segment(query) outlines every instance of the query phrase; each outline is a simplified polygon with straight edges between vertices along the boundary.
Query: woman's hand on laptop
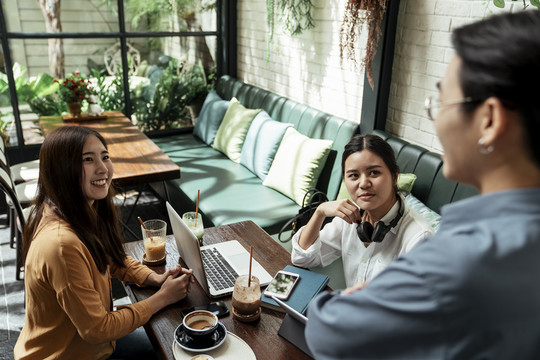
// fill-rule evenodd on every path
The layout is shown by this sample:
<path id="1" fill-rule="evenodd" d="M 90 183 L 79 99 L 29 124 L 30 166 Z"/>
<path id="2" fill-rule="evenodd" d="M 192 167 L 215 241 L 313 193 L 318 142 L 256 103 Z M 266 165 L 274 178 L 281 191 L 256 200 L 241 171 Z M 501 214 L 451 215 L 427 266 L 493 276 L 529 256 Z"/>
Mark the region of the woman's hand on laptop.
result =
<path id="1" fill-rule="evenodd" d="M 191 275 L 192 271 L 184 268 L 180 265 L 178 265 L 166 271 L 165 273 L 161 274 L 154 272 L 149 275 L 142 285 L 145 286 L 151 286 L 160 287 L 170 275 L 175 278 L 183 274 L 187 274 Z M 190 282 L 194 282 L 194 278 L 192 278 Z"/>

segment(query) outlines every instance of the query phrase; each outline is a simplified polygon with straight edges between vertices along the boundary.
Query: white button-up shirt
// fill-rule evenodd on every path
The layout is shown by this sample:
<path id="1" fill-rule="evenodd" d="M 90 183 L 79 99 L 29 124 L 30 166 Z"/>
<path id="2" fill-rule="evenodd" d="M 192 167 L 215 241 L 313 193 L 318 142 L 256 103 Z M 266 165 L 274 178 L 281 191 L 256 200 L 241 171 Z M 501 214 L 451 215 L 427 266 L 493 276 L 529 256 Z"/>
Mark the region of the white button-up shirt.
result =
<path id="1" fill-rule="evenodd" d="M 402 201 L 404 208 L 404 213 L 398 224 L 387 233 L 382 242 L 378 243 L 371 243 L 367 248 L 357 236 L 357 223 L 350 224 L 337 216 L 321 230 L 318 238 L 306 251 L 298 245 L 298 240 L 302 231 L 303 227 L 292 237 L 292 247 L 291 260 L 294 265 L 304 267 L 327 266 L 333 262 L 341 256 L 343 260 L 344 274 L 347 288 L 359 282 L 369 281 L 399 256 L 409 251 L 418 243 L 434 233 L 432 228 L 422 216 L 407 206 L 402 196 Z M 396 201 L 394 205 L 381 220 L 388 225 L 397 215 L 400 203 Z"/>

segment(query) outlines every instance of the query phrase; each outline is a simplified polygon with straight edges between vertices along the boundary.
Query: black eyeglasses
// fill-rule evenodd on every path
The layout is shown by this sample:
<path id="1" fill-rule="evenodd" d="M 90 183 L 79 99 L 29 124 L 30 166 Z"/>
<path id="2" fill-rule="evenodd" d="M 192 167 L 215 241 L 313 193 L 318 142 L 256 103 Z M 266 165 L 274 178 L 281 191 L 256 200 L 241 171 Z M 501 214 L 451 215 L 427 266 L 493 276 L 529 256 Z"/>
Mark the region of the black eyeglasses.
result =
<path id="1" fill-rule="evenodd" d="M 440 110 L 444 107 L 463 104 L 468 103 L 478 102 L 481 100 L 474 100 L 473 98 L 469 97 L 459 100 L 441 102 L 437 99 L 432 96 L 428 96 L 425 100 L 424 106 L 427 111 L 428 116 L 432 121 L 436 118 Z"/>

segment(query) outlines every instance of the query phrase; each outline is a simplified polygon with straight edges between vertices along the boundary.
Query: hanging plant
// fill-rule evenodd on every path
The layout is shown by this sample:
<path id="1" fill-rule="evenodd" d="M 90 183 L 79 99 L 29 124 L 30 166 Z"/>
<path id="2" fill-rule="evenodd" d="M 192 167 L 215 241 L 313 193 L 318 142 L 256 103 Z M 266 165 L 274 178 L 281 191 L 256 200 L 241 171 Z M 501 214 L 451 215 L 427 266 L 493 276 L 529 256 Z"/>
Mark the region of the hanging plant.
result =
<path id="1" fill-rule="evenodd" d="M 278 2 L 279 17 L 285 31 L 292 36 L 298 35 L 309 29 L 314 27 L 311 11 L 313 5 L 310 0 L 282 0 Z"/>
<path id="2" fill-rule="evenodd" d="M 345 13 L 340 30 L 340 55 L 341 59 L 347 58 L 357 64 L 356 53 L 356 43 L 361 31 L 361 26 L 367 23 L 368 27 L 368 38 L 366 48 L 366 53 L 363 62 L 368 80 L 372 90 L 374 87 L 374 82 L 372 72 L 372 62 L 376 53 L 376 49 L 381 33 L 381 25 L 384 14 L 386 10 L 386 4 L 387 0 L 348 0 L 346 6 Z"/>
<path id="3" fill-rule="evenodd" d="M 505 6 L 505 1 L 503 0 L 492 0 L 494 5 L 500 8 L 504 8 Z M 530 4 L 531 5 L 536 7 L 540 9 L 540 0 L 528 0 Z M 526 0 L 522 0 L 523 4 L 523 8 L 524 10 L 529 6 L 526 2 Z M 514 1 L 518 1 L 516 0 L 511 0 Z"/>
<path id="4" fill-rule="evenodd" d="M 266 1 L 267 11 L 267 30 L 266 53 L 266 62 L 267 64 L 269 60 L 270 50 L 270 45 L 273 39 L 274 27 L 275 13 L 274 8 L 275 10 L 275 4 L 274 0 L 268 0 Z"/>
<path id="5" fill-rule="evenodd" d="M 304 31 L 314 27 L 314 22 L 311 13 L 313 6 L 311 0 L 280 0 L 276 9 L 275 0 L 266 0 L 267 14 L 267 42 L 266 61 L 268 62 L 270 51 L 270 45 L 273 39 L 274 28 L 276 17 L 282 25 L 285 32 L 292 36 L 301 35 Z"/>

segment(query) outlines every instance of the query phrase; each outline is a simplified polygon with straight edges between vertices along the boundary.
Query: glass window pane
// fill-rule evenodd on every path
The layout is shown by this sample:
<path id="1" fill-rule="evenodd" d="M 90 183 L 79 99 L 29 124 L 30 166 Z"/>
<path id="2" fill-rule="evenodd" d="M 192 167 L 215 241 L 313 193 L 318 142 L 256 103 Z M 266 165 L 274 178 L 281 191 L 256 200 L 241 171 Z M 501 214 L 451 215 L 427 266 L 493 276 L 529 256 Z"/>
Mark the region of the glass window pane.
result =
<path id="1" fill-rule="evenodd" d="M 97 93 L 101 106 L 106 110 L 124 110 L 124 94 L 122 86 L 122 69 L 117 39 L 63 39 L 63 56 L 59 56 L 58 63 L 64 63 L 63 76 L 52 75 L 49 65 L 48 48 L 49 44 L 47 39 L 11 40 L 10 45 L 14 64 L 13 68 L 17 91 L 25 144 L 39 143 L 43 140 L 38 122 L 40 116 L 58 116 L 68 112 L 67 104 L 58 97 L 58 85 L 53 81 L 55 77 L 60 79 L 79 70 L 82 77 L 90 79 L 92 86 Z M 85 99 L 82 103 L 82 112 L 87 111 L 88 103 Z M 115 73 L 109 73 L 107 68 L 114 69 Z M 106 52 L 113 55 L 109 57 L 105 56 Z M 26 53 L 25 49 L 33 49 Z"/>
<path id="2" fill-rule="evenodd" d="M 15 125 L 14 120 L 13 109 L 11 105 L 11 98 L 8 86 L 8 82 L 4 60 L 3 51 L 0 46 L 1 63 L 0 68 L 0 135 L 2 139 L 0 141 L 5 141 L 7 146 L 14 146 L 18 145 Z"/>
<path id="3" fill-rule="evenodd" d="M 110 5 L 101 0 L 74 1 L 48 0 L 7 0 L 4 5 L 7 28 L 9 32 L 115 32 L 119 31 L 116 1 L 109 1 Z M 49 16 L 45 16 L 44 11 L 51 17 L 49 21 Z M 43 6 L 46 10 L 41 10 Z M 53 21 L 57 19 L 61 21 Z"/>
<path id="4" fill-rule="evenodd" d="M 126 15 L 126 27 L 127 31 L 136 32 L 179 32 L 188 31 L 192 32 L 207 31 L 216 31 L 217 27 L 217 17 L 215 9 L 217 0 L 155 0 L 151 1 L 147 0 L 126 0 L 124 4 Z"/>
<path id="5" fill-rule="evenodd" d="M 171 128 L 179 128 L 193 125 L 192 119 L 198 115 L 197 106 L 201 106 L 209 89 L 213 85 L 215 70 L 216 39 L 213 35 L 206 37 L 170 37 L 155 39 L 145 39 L 146 43 L 140 43 L 141 49 L 141 64 L 137 70 L 130 78 L 131 89 L 130 94 L 132 109 L 132 120 L 144 131 L 153 131 Z"/>

